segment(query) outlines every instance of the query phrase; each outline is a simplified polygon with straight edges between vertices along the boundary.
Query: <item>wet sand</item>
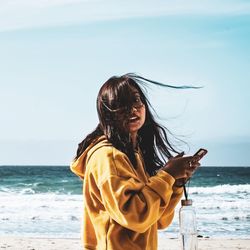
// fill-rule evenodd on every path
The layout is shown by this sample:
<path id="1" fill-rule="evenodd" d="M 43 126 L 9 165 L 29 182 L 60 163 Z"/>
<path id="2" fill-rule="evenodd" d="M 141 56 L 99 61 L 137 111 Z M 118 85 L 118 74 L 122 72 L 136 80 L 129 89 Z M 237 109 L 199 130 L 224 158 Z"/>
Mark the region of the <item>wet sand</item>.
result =
<path id="1" fill-rule="evenodd" d="M 81 246 L 81 239 L 70 239 L 48 238 L 40 238 L 7 236 L 5 237 L 0 237 L 0 249 L 3 250 L 64 250 L 84 250 Z M 198 239 L 198 250 L 218 250 L 222 249 L 231 250 L 238 250 L 236 249 L 245 250 L 250 250 L 250 239 L 214 239 L 210 238 L 206 239 L 202 238 L 203 239 Z M 161 236 L 159 239 L 159 246 L 158 250 L 177 250 L 181 249 L 180 239 L 165 239 Z"/>

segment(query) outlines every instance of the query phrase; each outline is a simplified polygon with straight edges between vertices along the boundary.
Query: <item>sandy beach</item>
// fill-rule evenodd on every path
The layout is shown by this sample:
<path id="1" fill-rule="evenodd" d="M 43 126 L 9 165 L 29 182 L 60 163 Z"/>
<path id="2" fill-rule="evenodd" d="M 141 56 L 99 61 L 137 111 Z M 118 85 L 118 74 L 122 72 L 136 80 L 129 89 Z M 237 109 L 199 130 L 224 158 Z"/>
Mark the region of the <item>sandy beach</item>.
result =
<path id="1" fill-rule="evenodd" d="M 48 238 L 35 238 L 7 236 L 5 237 L 0 237 L 0 249 L 13 250 L 82 250 L 81 243 L 80 239 L 70 239 Z M 210 239 L 198 239 L 198 250 L 216 250 L 214 249 L 238 250 L 236 249 L 245 250 L 250 249 L 250 239 L 214 239 L 208 238 Z M 180 239 L 163 239 L 161 236 L 159 239 L 159 250 L 180 250 Z"/>

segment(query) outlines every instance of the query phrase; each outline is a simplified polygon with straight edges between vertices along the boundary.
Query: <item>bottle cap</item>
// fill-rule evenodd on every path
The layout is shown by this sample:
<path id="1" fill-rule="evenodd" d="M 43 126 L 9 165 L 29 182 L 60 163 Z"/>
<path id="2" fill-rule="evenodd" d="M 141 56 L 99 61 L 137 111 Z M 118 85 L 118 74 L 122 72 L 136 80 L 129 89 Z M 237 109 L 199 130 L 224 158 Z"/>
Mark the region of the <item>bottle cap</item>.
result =
<path id="1" fill-rule="evenodd" d="M 186 200 L 181 200 L 181 205 L 184 206 L 191 206 L 192 204 L 192 200 L 190 199 L 184 199 Z"/>

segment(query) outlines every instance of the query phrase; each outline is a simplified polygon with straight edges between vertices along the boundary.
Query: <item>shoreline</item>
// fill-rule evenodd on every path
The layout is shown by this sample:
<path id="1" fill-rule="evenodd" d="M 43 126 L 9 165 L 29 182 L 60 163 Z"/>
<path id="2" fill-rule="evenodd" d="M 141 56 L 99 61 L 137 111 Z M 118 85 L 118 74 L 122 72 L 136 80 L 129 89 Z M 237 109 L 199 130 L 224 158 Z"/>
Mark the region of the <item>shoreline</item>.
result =
<path id="1" fill-rule="evenodd" d="M 17 236 L 0 236 L 0 249 L 13 250 L 63 250 L 82 250 L 81 242 L 80 238 L 61 238 L 39 237 Z M 250 237 L 249 239 L 219 238 L 198 238 L 198 249 L 201 250 L 227 249 L 228 250 L 245 250 L 249 249 L 250 241 Z M 158 250 L 178 250 L 181 246 L 181 242 L 179 238 L 169 239 L 171 238 L 164 238 L 164 235 L 159 235 L 158 242 Z"/>

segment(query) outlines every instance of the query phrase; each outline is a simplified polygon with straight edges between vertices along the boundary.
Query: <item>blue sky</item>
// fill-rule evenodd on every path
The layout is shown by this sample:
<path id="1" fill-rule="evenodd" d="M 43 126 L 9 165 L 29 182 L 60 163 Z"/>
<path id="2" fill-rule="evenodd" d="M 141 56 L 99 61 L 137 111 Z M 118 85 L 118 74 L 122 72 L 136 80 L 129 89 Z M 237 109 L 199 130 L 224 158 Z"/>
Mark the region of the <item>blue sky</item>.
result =
<path id="1" fill-rule="evenodd" d="M 162 118 L 161 122 L 187 142 L 190 147 L 183 147 L 187 154 L 191 154 L 200 147 L 208 148 L 209 153 L 201 164 L 208 166 L 250 166 L 250 114 L 249 110 L 250 98 L 250 1 L 201 1 L 154 1 L 120 1 L 42 0 L 35 3 L 28 1 L 8 1 L 0 3 L 0 150 L 0 165 L 11 164 L 21 165 L 28 164 L 45 164 L 68 165 L 74 155 L 78 142 L 97 125 L 95 102 L 99 88 L 110 76 L 133 72 L 152 79 L 177 85 L 187 84 L 205 86 L 199 90 L 166 90 L 154 88 L 150 90 L 149 95 L 151 101 Z"/>

